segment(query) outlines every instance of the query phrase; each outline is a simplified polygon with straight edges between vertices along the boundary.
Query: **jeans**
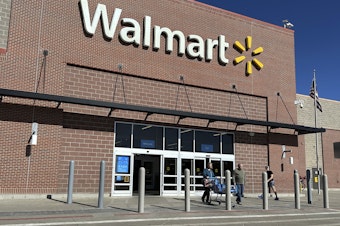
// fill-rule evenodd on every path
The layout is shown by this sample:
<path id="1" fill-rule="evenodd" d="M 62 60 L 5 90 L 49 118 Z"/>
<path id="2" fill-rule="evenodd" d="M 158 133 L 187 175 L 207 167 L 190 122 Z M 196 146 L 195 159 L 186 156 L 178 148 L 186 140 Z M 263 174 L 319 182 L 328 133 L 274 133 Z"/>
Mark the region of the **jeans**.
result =
<path id="1" fill-rule="evenodd" d="M 241 197 L 243 196 L 244 186 L 243 184 L 236 184 L 237 190 L 237 197 L 236 201 L 239 202 L 241 202 Z"/>

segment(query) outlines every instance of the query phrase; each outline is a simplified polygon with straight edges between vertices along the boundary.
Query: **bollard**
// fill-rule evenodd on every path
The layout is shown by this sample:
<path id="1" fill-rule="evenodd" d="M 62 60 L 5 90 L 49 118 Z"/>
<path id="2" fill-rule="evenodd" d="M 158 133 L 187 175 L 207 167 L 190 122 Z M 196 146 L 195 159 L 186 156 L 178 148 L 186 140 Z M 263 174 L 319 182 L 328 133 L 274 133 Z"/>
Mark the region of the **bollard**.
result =
<path id="1" fill-rule="evenodd" d="M 311 185 L 312 183 L 311 178 L 311 174 L 310 170 L 306 170 L 306 176 L 307 192 L 307 198 L 308 204 L 312 204 L 312 192 Z"/>
<path id="2" fill-rule="evenodd" d="M 328 178 L 326 174 L 323 174 L 323 198 L 324 208 L 329 208 L 329 203 L 328 188 Z"/>
<path id="3" fill-rule="evenodd" d="M 300 209 L 300 196 L 299 181 L 299 175 L 297 171 L 298 170 L 294 170 L 294 186 L 295 202 L 295 207 L 296 209 Z"/>
<path id="4" fill-rule="evenodd" d="M 267 173 L 268 172 L 263 172 L 262 175 L 262 192 L 263 204 L 263 208 L 264 210 L 268 210 L 268 185 L 267 178 L 268 180 Z"/>
<path id="5" fill-rule="evenodd" d="M 75 161 L 71 160 L 69 166 L 69 170 L 68 187 L 67 200 L 67 204 L 71 204 L 72 202 L 73 187 L 74 177 L 74 162 Z"/>
<path id="6" fill-rule="evenodd" d="M 144 207 L 145 189 L 145 169 L 144 167 L 140 167 L 139 172 L 139 185 L 138 189 L 139 193 L 138 206 L 138 212 L 140 213 L 144 213 Z"/>
<path id="7" fill-rule="evenodd" d="M 184 174 L 185 172 L 185 210 L 186 212 L 190 212 L 190 171 L 189 169 L 185 169 Z"/>
<path id="8" fill-rule="evenodd" d="M 226 177 L 225 181 L 226 189 L 225 187 L 226 199 L 226 210 L 231 210 L 231 172 L 228 170 L 226 170 L 225 173 Z"/>
<path id="9" fill-rule="evenodd" d="M 105 161 L 102 160 L 100 166 L 100 174 L 99 187 L 98 204 L 98 208 L 103 208 L 103 204 L 104 190 L 105 174 Z"/>

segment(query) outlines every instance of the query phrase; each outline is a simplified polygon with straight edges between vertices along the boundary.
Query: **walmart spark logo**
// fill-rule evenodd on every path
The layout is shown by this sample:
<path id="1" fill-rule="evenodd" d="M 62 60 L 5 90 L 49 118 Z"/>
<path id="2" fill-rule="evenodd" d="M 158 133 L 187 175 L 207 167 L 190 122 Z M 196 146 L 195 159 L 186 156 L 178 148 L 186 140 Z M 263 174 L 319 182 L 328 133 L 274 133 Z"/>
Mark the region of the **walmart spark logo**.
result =
<path id="1" fill-rule="evenodd" d="M 246 74 L 248 77 L 251 73 L 252 75 L 252 66 L 254 66 L 258 71 L 262 69 L 264 65 L 263 64 L 262 62 L 255 58 L 255 56 L 256 56 L 263 52 L 263 47 L 259 47 L 252 51 L 252 60 L 247 61 L 246 64 Z M 244 51 L 248 51 L 252 46 L 252 38 L 251 36 L 247 36 L 245 40 L 245 44 L 246 46 L 245 48 L 239 41 L 235 41 L 233 47 L 237 50 L 242 54 Z M 233 62 L 234 62 L 234 65 L 240 64 L 242 62 L 246 59 L 246 57 L 242 55 L 243 56 L 236 57 Z"/>

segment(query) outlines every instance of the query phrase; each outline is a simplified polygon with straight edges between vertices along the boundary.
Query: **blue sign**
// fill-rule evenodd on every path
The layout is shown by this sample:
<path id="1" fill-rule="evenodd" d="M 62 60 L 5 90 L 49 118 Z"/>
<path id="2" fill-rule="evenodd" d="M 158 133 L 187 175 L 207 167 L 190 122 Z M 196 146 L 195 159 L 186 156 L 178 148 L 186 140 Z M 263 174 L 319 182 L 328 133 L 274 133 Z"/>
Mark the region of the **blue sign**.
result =
<path id="1" fill-rule="evenodd" d="M 213 152 L 213 145 L 209 144 L 201 144 L 201 152 Z"/>
<path id="2" fill-rule="evenodd" d="M 130 160 L 130 156 L 117 156 L 116 161 L 116 173 L 129 173 L 129 166 Z"/>
<path id="3" fill-rule="evenodd" d="M 140 144 L 141 148 L 155 148 L 155 140 L 143 140 L 142 138 L 141 142 L 141 146 Z"/>

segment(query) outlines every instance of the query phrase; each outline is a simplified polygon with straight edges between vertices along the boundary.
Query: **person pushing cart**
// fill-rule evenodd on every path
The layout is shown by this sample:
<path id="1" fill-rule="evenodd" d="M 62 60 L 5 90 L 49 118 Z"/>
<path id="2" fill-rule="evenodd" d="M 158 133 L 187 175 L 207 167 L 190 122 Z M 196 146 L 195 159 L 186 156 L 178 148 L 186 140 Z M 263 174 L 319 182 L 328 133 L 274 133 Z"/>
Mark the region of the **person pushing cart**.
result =
<path id="1" fill-rule="evenodd" d="M 204 192 L 202 198 L 201 198 L 203 203 L 205 203 L 210 204 L 211 202 L 210 191 L 213 185 L 213 178 L 215 178 L 215 175 L 213 171 L 213 165 L 210 161 L 207 165 L 207 169 L 206 167 L 203 171 L 203 180 Z M 204 201 L 205 199 L 206 201 L 206 202 Z"/>

